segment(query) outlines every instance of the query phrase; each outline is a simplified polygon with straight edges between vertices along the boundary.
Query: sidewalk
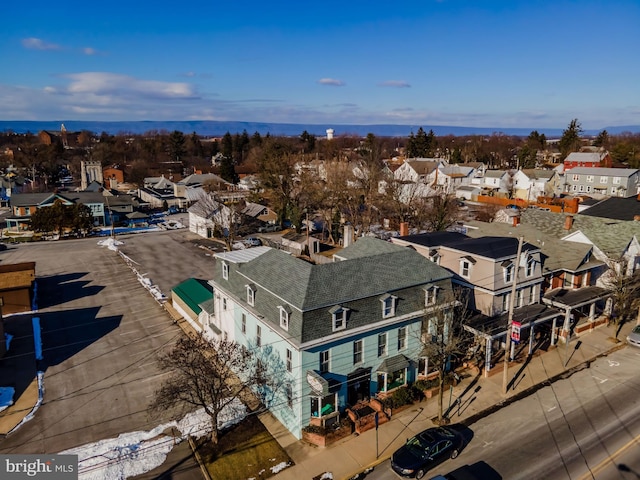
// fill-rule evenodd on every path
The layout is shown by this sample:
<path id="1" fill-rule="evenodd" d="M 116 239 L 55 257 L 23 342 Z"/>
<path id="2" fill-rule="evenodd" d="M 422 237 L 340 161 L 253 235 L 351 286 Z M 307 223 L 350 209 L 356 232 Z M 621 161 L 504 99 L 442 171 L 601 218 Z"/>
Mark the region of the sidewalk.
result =
<path id="1" fill-rule="evenodd" d="M 488 379 L 482 376 L 465 378 L 452 390 L 451 399 L 452 407 L 449 415 L 451 422 L 470 425 L 479 419 L 573 372 L 587 367 L 594 359 L 626 346 L 625 338 L 635 325 L 627 323 L 618 335 L 619 343 L 613 342 L 614 327 L 603 326 L 572 339 L 568 349 L 562 344 L 533 356 L 528 363 L 513 363 L 508 370 L 508 377 L 511 387 L 506 395 L 502 395 L 503 381 L 503 364 L 496 365 Z M 376 430 L 372 429 L 358 436 L 353 435 L 326 448 L 317 447 L 295 439 L 271 414 L 261 415 L 262 422 L 283 447 L 295 464 L 283 470 L 274 477 L 278 480 L 315 479 L 327 471 L 334 480 L 350 479 L 363 471 L 388 459 L 394 451 L 405 443 L 406 439 L 423 430 L 435 426 L 431 419 L 437 416 L 437 396 L 402 411 Z M 447 390 L 444 396 L 444 409 L 449 408 L 450 394 Z M 459 398 L 460 406 L 454 402 Z M 575 348 L 580 340 L 579 348 Z"/>

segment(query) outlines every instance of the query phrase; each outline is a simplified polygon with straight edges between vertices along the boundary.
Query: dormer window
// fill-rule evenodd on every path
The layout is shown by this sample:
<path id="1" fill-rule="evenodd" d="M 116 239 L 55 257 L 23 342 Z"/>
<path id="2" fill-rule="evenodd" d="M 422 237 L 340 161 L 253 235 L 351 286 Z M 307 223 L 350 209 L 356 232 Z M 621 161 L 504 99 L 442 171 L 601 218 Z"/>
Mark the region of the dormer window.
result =
<path id="1" fill-rule="evenodd" d="M 224 262 L 222 264 L 222 273 L 223 279 L 228 280 L 229 274 L 229 267 L 228 263 Z"/>
<path id="2" fill-rule="evenodd" d="M 332 331 L 337 331 L 344 330 L 346 327 L 347 317 L 347 313 L 349 309 L 341 306 L 334 306 L 330 311 L 332 318 Z"/>
<path id="3" fill-rule="evenodd" d="M 513 281 L 514 275 L 514 265 L 512 261 L 509 260 L 504 262 L 503 261 L 502 265 L 504 276 L 504 282 L 506 283 L 510 283 Z"/>
<path id="4" fill-rule="evenodd" d="M 255 306 L 255 299 L 256 287 L 254 284 L 250 284 L 245 286 L 246 287 L 247 297 L 247 303 L 251 306 Z"/>
<path id="5" fill-rule="evenodd" d="M 469 256 L 465 256 L 460 259 L 460 275 L 465 278 L 470 278 L 471 271 L 472 267 L 476 262 L 476 260 Z"/>
<path id="6" fill-rule="evenodd" d="M 388 318 L 393 317 L 395 314 L 396 303 L 397 297 L 390 294 L 386 294 L 381 297 L 382 307 L 382 318 Z"/>
<path id="7" fill-rule="evenodd" d="M 429 260 L 438 265 L 440 265 L 440 259 L 441 257 L 440 253 L 436 250 L 435 249 L 431 249 L 429 253 Z"/>
<path id="8" fill-rule="evenodd" d="M 286 306 L 279 306 L 280 318 L 280 327 L 284 329 L 284 330 L 288 330 L 290 319 L 291 309 L 289 306 L 285 305 Z"/>
<path id="9" fill-rule="evenodd" d="M 529 277 L 533 275 L 535 271 L 535 260 L 533 257 L 529 257 L 526 262 L 526 276 Z"/>
<path id="10" fill-rule="evenodd" d="M 429 286 L 431 287 L 425 288 L 425 306 L 428 306 L 435 305 L 437 301 L 437 299 L 439 287 L 435 286 Z"/>

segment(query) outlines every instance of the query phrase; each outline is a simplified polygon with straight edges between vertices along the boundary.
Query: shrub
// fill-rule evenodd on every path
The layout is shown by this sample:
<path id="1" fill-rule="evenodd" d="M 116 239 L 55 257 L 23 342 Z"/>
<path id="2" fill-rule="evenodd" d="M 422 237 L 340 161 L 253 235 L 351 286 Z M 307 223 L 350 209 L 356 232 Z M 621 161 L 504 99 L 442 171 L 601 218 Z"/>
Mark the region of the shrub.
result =
<path id="1" fill-rule="evenodd" d="M 417 392 L 414 388 L 410 387 L 403 386 L 393 391 L 391 395 L 386 398 L 383 403 L 385 408 L 397 408 L 406 405 L 414 403 L 415 400 L 419 398 L 419 394 Z"/>

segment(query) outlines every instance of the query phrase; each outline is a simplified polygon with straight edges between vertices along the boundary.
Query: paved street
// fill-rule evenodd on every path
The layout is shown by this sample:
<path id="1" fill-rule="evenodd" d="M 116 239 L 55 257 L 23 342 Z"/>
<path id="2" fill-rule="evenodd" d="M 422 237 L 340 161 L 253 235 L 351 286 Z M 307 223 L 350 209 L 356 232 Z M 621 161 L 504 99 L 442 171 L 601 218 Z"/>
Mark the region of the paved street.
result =
<path id="1" fill-rule="evenodd" d="M 470 425 L 473 435 L 471 442 L 455 460 L 450 460 L 427 474 L 427 478 L 453 470 L 463 465 L 486 461 L 504 480 L 543 478 L 551 480 L 578 479 L 635 479 L 640 471 L 640 404 L 637 400 L 640 381 L 636 371 L 640 360 L 640 349 L 628 347 L 596 361 L 587 369 L 581 370 L 568 378 L 554 383 Z M 384 461 L 366 480 L 390 480 L 399 478 L 390 470 L 389 461 Z M 622 472 L 617 468 L 621 463 L 629 468 L 630 472 Z M 419 417 L 414 422 L 420 422 L 423 418 Z"/>
<path id="2" fill-rule="evenodd" d="M 97 238 L 17 245 L 0 254 L 2 264 L 35 261 L 38 283 L 39 315 L 42 325 L 44 382 L 46 391 L 43 403 L 34 418 L 0 442 L 0 453 L 28 453 L 57 452 L 127 432 L 149 429 L 169 419 L 148 416 L 147 407 L 163 377 L 156 365 L 156 354 L 171 345 L 182 332 L 163 309 L 138 281 L 131 270 L 114 251 L 97 245 Z M 208 277 L 209 265 L 204 251 L 184 239 L 186 232 L 174 231 L 124 237 L 123 250 L 141 265 L 138 271 L 145 272 L 168 295 L 171 287 L 190 276 Z M 6 330 L 10 331 L 13 323 L 30 321 L 31 314 L 6 318 Z M 142 265 L 147 262 L 150 266 L 147 271 Z"/>

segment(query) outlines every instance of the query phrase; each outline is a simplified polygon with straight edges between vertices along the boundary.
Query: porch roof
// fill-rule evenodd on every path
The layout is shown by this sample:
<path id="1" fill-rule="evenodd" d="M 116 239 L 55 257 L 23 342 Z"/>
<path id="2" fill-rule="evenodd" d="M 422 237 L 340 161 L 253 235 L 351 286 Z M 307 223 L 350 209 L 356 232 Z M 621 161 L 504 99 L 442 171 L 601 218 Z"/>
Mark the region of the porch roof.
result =
<path id="1" fill-rule="evenodd" d="M 546 304 L 555 307 L 565 309 L 570 308 L 572 309 L 591 304 L 599 300 L 604 300 L 610 296 L 611 292 L 601 287 L 595 286 L 581 287 L 583 288 L 573 289 L 557 288 L 545 293 L 542 300 Z"/>
<path id="2" fill-rule="evenodd" d="M 477 336 L 494 339 L 506 335 L 509 316 L 508 312 L 492 317 L 480 314 L 473 317 L 463 325 L 464 329 Z M 522 328 L 529 328 L 533 325 L 546 322 L 556 317 L 564 315 L 564 312 L 556 308 L 541 304 L 532 304 L 514 310 L 513 315 L 513 321 L 520 323 Z"/>

